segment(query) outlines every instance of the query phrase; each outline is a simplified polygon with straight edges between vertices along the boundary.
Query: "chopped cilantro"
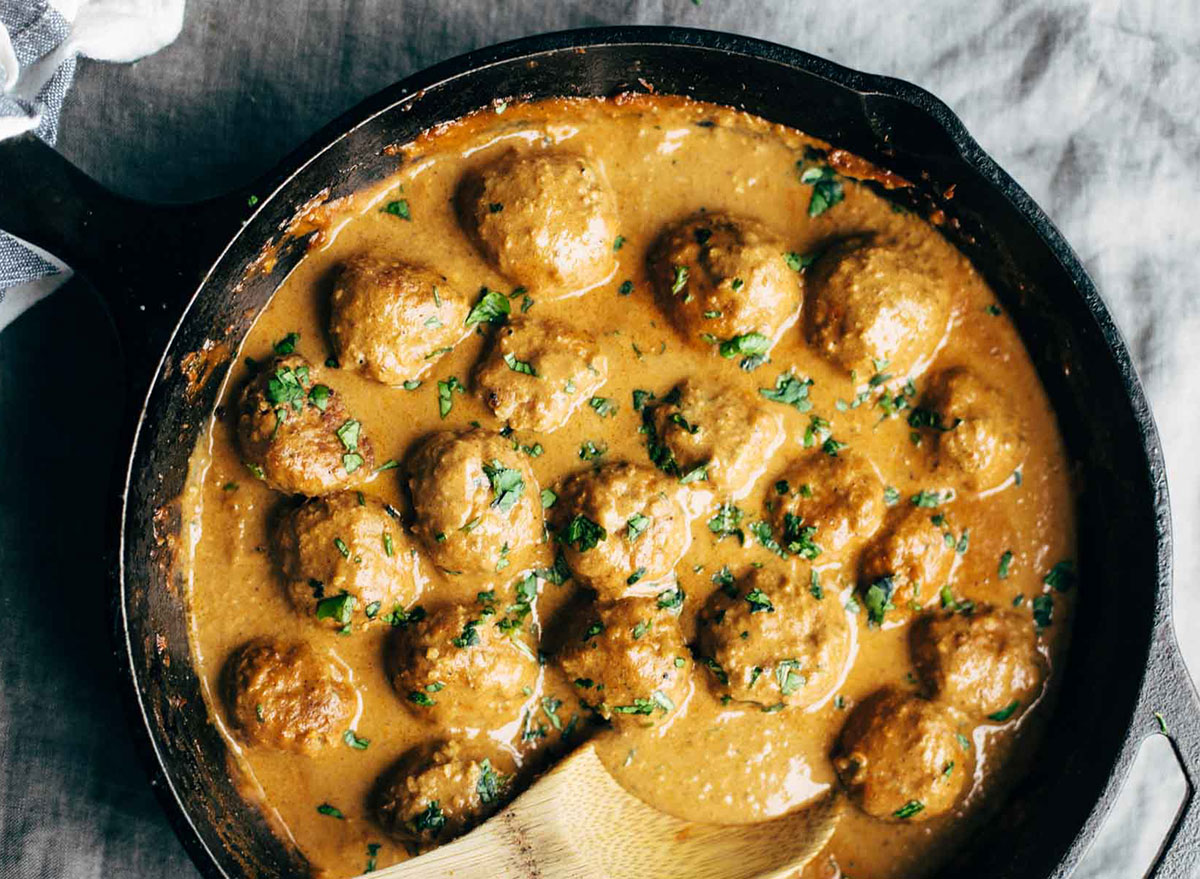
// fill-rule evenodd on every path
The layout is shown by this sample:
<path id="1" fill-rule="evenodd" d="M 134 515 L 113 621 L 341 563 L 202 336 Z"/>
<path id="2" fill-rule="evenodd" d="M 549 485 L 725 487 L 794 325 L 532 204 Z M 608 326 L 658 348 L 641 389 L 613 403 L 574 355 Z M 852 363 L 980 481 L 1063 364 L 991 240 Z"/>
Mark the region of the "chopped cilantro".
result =
<path id="1" fill-rule="evenodd" d="M 765 612 L 771 613 L 775 612 L 775 608 L 767 595 L 761 589 L 755 588 L 746 594 L 745 599 L 750 606 L 750 613 Z"/>
<path id="2" fill-rule="evenodd" d="M 651 523 L 651 518 L 639 512 L 628 518 L 626 526 L 626 534 L 627 538 L 630 542 L 634 542 L 644 533 Z"/>
<path id="3" fill-rule="evenodd" d="M 810 164 L 815 154 L 810 152 L 805 161 L 800 162 L 800 182 L 813 187 L 807 213 L 811 217 L 817 217 L 844 199 L 844 186 L 830 166 L 822 164 Z"/>
<path id="4" fill-rule="evenodd" d="M 491 506 L 498 508 L 500 512 L 505 513 L 509 512 L 519 500 L 525 490 L 525 482 L 520 471 L 515 469 L 506 467 L 497 459 L 488 464 L 484 463 L 482 468 L 491 486 L 494 496 Z"/>
<path id="5" fill-rule="evenodd" d="M 665 610 L 669 610 L 677 612 L 681 609 L 686 596 L 684 591 L 678 584 L 673 588 L 660 592 L 657 597 L 657 608 Z"/>
<path id="6" fill-rule="evenodd" d="M 1055 564 L 1043 579 L 1044 584 L 1060 592 L 1066 592 L 1075 584 L 1076 576 L 1074 562 L 1070 560 L 1064 560 Z"/>
<path id="7" fill-rule="evenodd" d="M 388 202 L 381 212 L 396 216 L 411 222 L 411 214 L 409 205 L 406 199 L 401 199 Z"/>
<path id="8" fill-rule="evenodd" d="M 809 584 L 810 593 L 818 600 L 822 600 L 824 596 L 823 590 L 821 585 L 818 571 L 815 568 L 810 571 L 810 586 Z"/>
<path id="9" fill-rule="evenodd" d="M 598 444 L 590 440 L 586 440 L 581 445 L 579 455 L 581 459 L 586 461 L 593 460 L 602 456 L 607 451 L 607 447 L 604 443 Z"/>
<path id="10" fill-rule="evenodd" d="M 274 344 L 274 352 L 278 355 L 285 356 L 293 353 L 300 338 L 300 334 L 296 332 L 290 332 Z"/>
<path id="11" fill-rule="evenodd" d="M 775 678 L 782 695 L 786 697 L 795 692 L 806 683 L 806 677 L 798 672 L 801 666 L 797 660 L 785 659 L 776 663 L 775 672 Z"/>
<path id="12" fill-rule="evenodd" d="M 516 372 L 536 378 L 538 373 L 530 362 L 517 359 L 515 355 L 510 352 L 503 354 L 503 360 L 510 369 Z"/>
<path id="13" fill-rule="evenodd" d="M 991 714 L 987 715 L 988 719 L 1000 723 L 1004 722 L 1011 718 L 1018 708 L 1020 704 L 1019 700 L 1015 700 L 1002 709 Z"/>
<path id="14" fill-rule="evenodd" d="M 926 408 L 918 407 L 912 410 L 908 418 L 909 426 L 917 429 L 926 428 L 941 432 L 948 432 L 956 428 L 961 422 L 961 418 L 955 418 L 951 424 L 946 425 L 942 415 L 938 412 Z"/>
<path id="15" fill-rule="evenodd" d="M 501 322 L 511 313 L 511 305 L 509 300 L 502 292 L 489 290 L 485 287 L 481 291 L 480 297 L 468 314 L 463 326 L 469 327 L 481 323 L 487 323 L 496 324 Z"/>
<path id="16" fill-rule="evenodd" d="M 863 600 L 868 612 L 868 622 L 876 626 L 881 625 L 887 612 L 895 608 L 891 601 L 894 591 L 894 583 L 891 577 L 883 577 L 873 582 L 864 593 Z"/>
<path id="17" fill-rule="evenodd" d="M 779 374 L 776 380 L 774 388 L 760 388 L 759 393 L 768 400 L 791 406 L 801 412 L 807 412 L 813 407 L 809 397 L 809 391 L 813 383 L 811 379 L 798 379 L 791 371 Z"/>
<path id="18" fill-rule="evenodd" d="M 818 254 L 801 254 L 797 252 L 788 252 L 784 254 L 784 259 L 789 268 L 795 271 L 800 271 L 806 268 L 816 260 Z"/>
<path id="19" fill-rule="evenodd" d="M 562 538 L 564 542 L 575 547 L 578 552 L 585 552 L 593 548 L 601 541 L 607 539 L 607 531 L 600 525 L 582 514 L 578 514 L 569 523 Z"/>
<path id="20" fill-rule="evenodd" d="M 638 389 L 632 390 L 633 407 L 635 411 L 642 411 L 647 401 L 655 399 L 655 394 L 649 391 Z"/>
<path id="21" fill-rule="evenodd" d="M 744 516 L 744 512 L 734 504 L 728 502 L 721 504 L 713 518 L 708 521 L 708 529 L 720 540 L 730 536 L 735 536 L 740 544 L 744 545 L 745 535 L 740 526 Z"/>
<path id="22" fill-rule="evenodd" d="M 397 628 L 403 628 L 419 622 L 425 618 L 426 612 L 423 607 L 417 606 L 406 612 L 398 603 L 391 612 L 380 616 L 380 620 Z"/>
<path id="23" fill-rule="evenodd" d="M 1036 625 L 1039 630 L 1049 627 L 1052 623 L 1053 615 L 1053 599 L 1051 594 L 1043 594 L 1035 597 L 1032 601 L 1032 611 L 1034 620 Z"/>
<path id="24" fill-rule="evenodd" d="M 439 416 L 444 419 L 451 411 L 453 404 L 453 393 L 465 393 L 465 388 L 455 376 L 451 376 L 446 380 L 438 380 L 437 385 Z"/>
<path id="25" fill-rule="evenodd" d="M 1000 557 L 998 567 L 998 577 L 1003 580 L 1009 577 L 1011 565 L 1013 558 L 1013 554 L 1010 550 L 1006 550 Z"/>
<path id="26" fill-rule="evenodd" d="M 445 827 L 446 820 L 437 800 L 430 800 L 426 809 L 406 823 L 411 831 L 416 834 L 428 833 L 436 835 Z"/>
<path id="27" fill-rule="evenodd" d="M 921 508 L 933 509 L 944 503 L 951 501 L 954 496 L 953 491 L 948 491 L 941 493 L 922 489 L 910 498 L 912 505 Z"/>
<path id="28" fill-rule="evenodd" d="M 916 800 L 910 800 L 903 806 L 894 812 L 893 816 L 899 819 L 908 819 L 922 812 L 925 808 L 924 804 L 920 801 Z"/>
<path id="29" fill-rule="evenodd" d="M 377 860 L 379 852 L 382 847 L 380 843 L 368 843 L 367 848 L 368 858 L 364 872 L 369 873 L 374 872 L 377 868 Z"/>
<path id="30" fill-rule="evenodd" d="M 679 265 L 673 266 L 673 277 L 671 289 L 672 295 L 678 295 L 687 285 L 689 271 L 687 266 Z"/>
<path id="31" fill-rule="evenodd" d="M 480 643 L 480 638 L 477 629 L 480 624 L 481 620 L 468 620 L 464 625 L 460 635 L 451 639 L 451 643 L 456 647 L 462 649 L 468 648 L 476 646 Z"/>
<path id="32" fill-rule="evenodd" d="M 483 805 L 489 805 L 502 798 L 508 779 L 496 773 L 488 758 L 484 758 L 479 765 L 480 775 L 475 788 Z"/>
<path id="33" fill-rule="evenodd" d="M 603 418 L 611 416 L 617 411 L 618 407 L 617 403 L 609 398 L 597 396 L 592 396 L 588 402 L 589 406 L 594 410 L 599 417 Z"/>
<path id="34" fill-rule="evenodd" d="M 556 555 L 553 565 L 549 568 L 534 570 L 536 576 L 556 585 L 561 585 L 566 582 L 572 577 L 563 554 L 560 550 Z"/>
<path id="35" fill-rule="evenodd" d="M 329 619 L 343 625 L 349 624 L 357 601 L 356 597 L 345 592 L 338 595 L 320 599 L 317 603 L 315 613 L 317 620 Z"/>
<path id="36" fill-rule="evenodd" d="M 723 358 L 729 359 L 739 356 L 758 356 L 766 354 L 772 344 L 770 338 L 758 332 L 749 333 L 735 336 L 720 343 L 719 352 Z"/>

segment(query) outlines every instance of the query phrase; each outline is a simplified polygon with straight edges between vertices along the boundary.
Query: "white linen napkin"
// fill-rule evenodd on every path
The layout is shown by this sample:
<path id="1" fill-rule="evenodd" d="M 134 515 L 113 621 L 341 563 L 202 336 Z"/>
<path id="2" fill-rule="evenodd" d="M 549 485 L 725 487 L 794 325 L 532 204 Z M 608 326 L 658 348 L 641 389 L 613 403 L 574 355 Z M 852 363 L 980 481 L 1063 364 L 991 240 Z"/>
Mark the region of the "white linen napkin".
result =
<path id="1" fill-rule="evenodd" d="M 182 27 L 185 0 L 0 0 L 0 140 L 31 131 L 49 144 L 55 143 L 63 100 L 73 80 L 77 55 L 103 61 L 130 62 L 155 52 L 174 41 Z M 68 268 L 56 258 L 0 230 L 0 331 L 26 309 L 58 287 L 71 275 Z"/>

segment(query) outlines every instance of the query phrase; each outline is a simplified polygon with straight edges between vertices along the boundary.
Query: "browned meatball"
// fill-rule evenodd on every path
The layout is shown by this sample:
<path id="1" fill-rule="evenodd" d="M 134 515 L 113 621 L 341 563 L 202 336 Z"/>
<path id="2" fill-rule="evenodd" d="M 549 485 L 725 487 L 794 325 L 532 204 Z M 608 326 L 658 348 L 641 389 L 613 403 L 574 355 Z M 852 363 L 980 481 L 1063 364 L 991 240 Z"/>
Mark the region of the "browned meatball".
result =
<path id="1" fill-rule="evenodd" d="M 690 692 L 689 680 L 691 661 L 675 614 L 659 605 L 664 603 L 652 598 L 637 598 L 592 605 L 559 655 L 562 670 L 574 684 L 581 700 L 601 715 L 618 723 L 650 726 L 673 715 Z"/>
<path id="2" fill-rule="evenodd" d="M 1010 477 L 1020 465 L 1025 453 L 1025 443 L 1018 417 L 1004 394 L 967 368 L 957 367 L 941 373 L 932 380 L 919 408 L 910 418 L 910 424 L 931 428 L 936 465 L 939 471 L 945 471 L 967 489 L 982 490 L 994 487 Z"/>
<path id="3" fill-rule="evenodd" d="M 841 680 L 849 656 L 850 635 L 844 607 L 834 594 L 825 594 L 809 567 L 796 565 L 785 570 L 755 568 L 735 582 L 732 576 L 714 593 L 700 619 L 699 645 L 719 693 L 765 706 L 786 705 L 802 708 L 815 704 L 828 696 Z"/>
<path id="4" fill-rule="evenodd" d="M 539 665 L 523 625 L 504 625 L 509 616 L 502 617 L 482 606 L 448 605 L 435 610 L 420 621 L 395 630 L 387 650 L 387 670 L 394 690 L 414 713 L 449 728 L 490 731 L 516 720 L 538 678 Z"/>
<path id="5" fill-rule="evenodd" d="M 687 515 L 678 498 L 678 486 L 651 468 L 624 463 L 613 463 L 566 478 L 552 511 L 553 522 L 569 568 L 578 579 L 610 600 L 630 595 L 658 593 L 690 545 L 691 535 Z"/>
<path id="6" fill-rule="evenodd" d="M 341 739 L 357 711 L 358 702 L 356 693 L 327 656 L 317 654 L 306 642 L 284 643 L 267 640 L 256 640 L 245 644 L 230 656 L 222 672 L 222 683 L 230 724 L 239 738 L 251 745 L 311 755 Z"/>
<path id="7" fill-rule="evenodd" d="M 936 510 L 915 506 L 909 506 L 899 512 L 885 528 L 865 549 L 860 559 L 859 586 L 871 623 L 882 623 L 885 616 L 904 617 L 920 611 L 927 601 L 939 592 L 951 574 L 956 556 L 953 539 L 948 540 L 945 526 L 932 521 L 939 516 Z"/>
<path id="8" fill-rule="evenodd" d="M 509 795 L 511 777 L 500 773 L 495 766 L 495 755 L 481 756 L 478 744 L 469 748 L 457 742 L 446 742 L 413 750 L 407 754 L 381 778 L 371 797 L 371 808 L 384 830 L 393 838 L 423 846 L 449 840 L 466 832 L 498 810 Z"/>
<path id="9" fill-rule="evenodd" d="M 910 645 L 914 666 L 928 693 L 977 719 L 988 717 L 1001 721 L 1015 716 L 1018 710 L 1028 707 L 1040 686 L 1046 670 L 1044 659 L 1039 652 L 1034 628 L 1027 617 L 1010 610 L 979 606 L 969 613 L 945 612 L 929 615 L 916 622 L 910 634 Z"/>
<path id="10" fill-rule="evenodd" d="M 316 619 L 336 628 L 382 618 L 398 607 L 405 610 L 420 596 L 427 579 L 416 547 L 389 506 L 360 492 L 342 492 L 309 500 L 283 514 L 274 532 L 273 549 L 292 603 L 301 613 L 315 615 Z"/>
<path id="11" fill-rule="evenodd" d="M 883 483 L 871 462 L 861 455 L 845 449 L 834 457 L 819 451 L 813 452 L 794 464 L 777 479 L 769 496 L 772 503 L 772 519 L 778 532 L 787 533 L 799 526 L 815 527 L 816 531 L 811 537 L 825 553 L 839 553 L 852 543 L 869 539 L 879 529 L 884 515 Z"/>
<path id="12" fill-rule="evenodd" d="M 735 499 L 745 496 L 765 470 L 784 439 L 783 419 L 779 413 L 769 410 L 744 391 L 733 386 L 688 379 L 648 411 L 648 447 L 652 461 L 660 468 L 687 483 L 708 482 L 718 493 Z"/>
<path id="13" fill-rule="evenodd" d="M 318 496 L 340 489 L 356 486 L 370 479 L 374 470 L 374 452 L 358 421 L 349 415 L 336 392 L 322 382 L 322 371 L 297 354 L 276 357 L 262 365 L 257 375 L 245 386 L 239 398 L 237 432 L 242 454 L 249 469 L 276 491 Z"/>
<path id="14" fill-rule="evenodd" d="M 970 780 L 969 753 L 960 745 L 956 720 L 947 710 L 932 702 L 885 688 L 855 707 L 843 728 L 833 758 L 833 765 L 852 800 L 866 813 L 879 819 L 922 821 L 950 811 Z"/>
<path id="15" fill-rule="evenodd" d="M 721 213 L 698 213 L 666 229 L 650 254 L 649 269 L 662 308 L 680 332 L 691 341 L 704 346 L 719 344 L 719 352 L 726 357 L 766 355 L 785 326 L 794 319 L 801 305 L 800 275 L 787 265 L 785 243 L 767 227 L 752 219 Z"/>
<path id="16" fill-rule="evenodd" d="M 946 285 L 917 261 L 916 254 L 901 247 L 850 242 L 830 249 L 811 266 L 805 307 L 807 339 L 824 356 L 848 370 L 856 370 L 860 380 L 881 371 L 904 376 L 934 352 L 946 332 L 951 311 L 951 293 Z"/>
<path id="17" fill-rule="evenodd" d="M 509 152 L 465 177 L 457 196 L 462 223 L 488 261 L 513 282 L 527 286 L 544 297 L 569 295 L 601 283 L 615 271 L 614 242 L 619 231 L 615 199 L 609 186 L 586 158 L 566 153 L 540 152 L 525 155 Z"/>
<path id="18" fill-rule="evenodd" d="M 503 570 L 542 538 L 543 528 L 540 489 L 525 456 L 515 453 L 511 444 L 498 435 L 478 428 L 461 433 L 449 432 L 435 434 L 426 441 L 409 462 L 409 478 L 415 514 L 414 533 L 422 540 L 435 563 L 446 571 L 483 573 Z"/>
<path id="19" fill-rule="evenodd" d="M 445 353 L 465 337 L 469 331 L 464 325 L 470 306 L 468 299 L 448 282 L 447 278 L 428 268 L 392 259 L 361 255 L 348 260 L 340 275 L 331 296 L 330 337 L 339 361 L 345 366 L 353 366 L 372 379 L 394 386 L 420 377 Z"/>
<path id="20" fill-rule="evenodd" d="M 515 429 L 549 432 L 561 427 L 581 405 L 590 400 L 608 379 L 608 362 L 591 335 L 556 320 L 516 316 L 497 331 L 492 349 L 476 369 L 475 384 L 484 402 L 497 417 Z"/>

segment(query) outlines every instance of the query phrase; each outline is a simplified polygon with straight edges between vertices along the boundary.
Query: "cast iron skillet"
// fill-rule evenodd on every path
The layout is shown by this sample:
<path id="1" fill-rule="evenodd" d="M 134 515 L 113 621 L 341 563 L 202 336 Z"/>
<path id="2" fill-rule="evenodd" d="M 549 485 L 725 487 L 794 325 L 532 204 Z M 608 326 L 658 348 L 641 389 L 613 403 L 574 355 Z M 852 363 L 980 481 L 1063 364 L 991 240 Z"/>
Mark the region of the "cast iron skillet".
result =
<path id="1" fill-rule="evenodd" d="M 1026 879 L 1068 876 L 1081 857 L 1117 794 L 1142 740 L 1160 730 L 1159 714 L 1189 779 L 1189 798 L 1157 866 L 1156 876 L 1183 879 L 1200 867 L 1200 703 L 1179 656 L 1171 625 L 1171 537 L 1162 452 L 1129 352 L 1075 254 L 1028 195 L 979 148 L 949 109 L 920 88 L 892 79 L 860 74 L 799 51 L 742 37 L 684 29 L 610 28 L 551 34 L 485 49 L 436 66 L 372 97 L 331 125 L 254 186 L 225 198 L 186 206 L 150 205 L 117 198 L 30 137 L 0 144 L 0 226 L 65 258 L 103 293 L 125 348 L 129 373 L 128 463 L 120 473 L 111 553 L 117 661 L 129 682 L 139 738 L 154 786 L 186 847 L 207 878 L 307 876 L 304 858 L 272 834 L 263 816 L 236 788 L 224 743 L 208 721 L 188 645 L 184 593 L 174 558 L 181 545 L 179 497 L 191 452 L 236 349 L 262 306 L 304 253 L 303 241 L 284 241 L 272 271 L 247 272 L 261 250 L 309 200 L 351 192 L 391 174 L 398 162 L 384 148 L 498 99 L 656 90 L 732 105 L 819 136 L 919 183 L 901 196 L 915 210 L 944 212 L 943 231 L 983 272 L 1013 316 L 1057 410 L 1070 455 L 1077 462 L 1080 577 L 1073 636 L 1053 723 L 1028 775 L 998 816 L 942 875 Z"/>

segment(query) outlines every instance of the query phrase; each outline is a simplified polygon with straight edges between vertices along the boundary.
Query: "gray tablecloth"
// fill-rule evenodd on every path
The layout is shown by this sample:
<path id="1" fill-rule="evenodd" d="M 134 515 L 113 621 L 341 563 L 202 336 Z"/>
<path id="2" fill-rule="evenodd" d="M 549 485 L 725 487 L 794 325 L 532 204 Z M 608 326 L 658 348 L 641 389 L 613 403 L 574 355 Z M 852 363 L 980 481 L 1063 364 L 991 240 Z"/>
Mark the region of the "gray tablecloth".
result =
<path id="1" fill-rule="evenodd" d="M 1177 616 L 1190 665 L 1200 669 L 1200 460 L 1193 447 L 1200 430 L 1195 349 L 1200 339 L 1200 299 L 1194 291 L 1200 227 L 1193 216 L 1200 198 L 1200 5 L 1194 0 L 1150 0 L 1032 3 L 1019 0 L 893 0 L 887 3 L 805 0 L 792 2 L 548 0 L 315 0 L 302 4 L 193 1 L 178 42 L 132 67 L 81 61 L 63 112 L 59 148 L 85 170 L 121 192 L 152 199 L 196 199 L 262 172 L 313 130 L 360 99 L 416 69 L 468 49 L 540 30 L 611 23 L 673 23 L 731 30 L 791 44 L 855 67 L 900 76 L 928 87 L 956 109 L 979 140 L 1047 209 L 1079 251 L 1131 343 L 1162 429 L 1170 472 L 1178 538 Z M 121 376 L 100 307 L 72 284 L 26 313 L 0 340 L 0 878 L 191 877 L 196 874 L 159 814 L 126 736 L 118 692 L 109 668 L 100 552 L 104 495 L 114 446 Z M 1121 816 L 1080 875 L 1113 878 L 1138 876 L 1183 789 L 1169 757 L 1160 749 L 1150 755 Z"/>

